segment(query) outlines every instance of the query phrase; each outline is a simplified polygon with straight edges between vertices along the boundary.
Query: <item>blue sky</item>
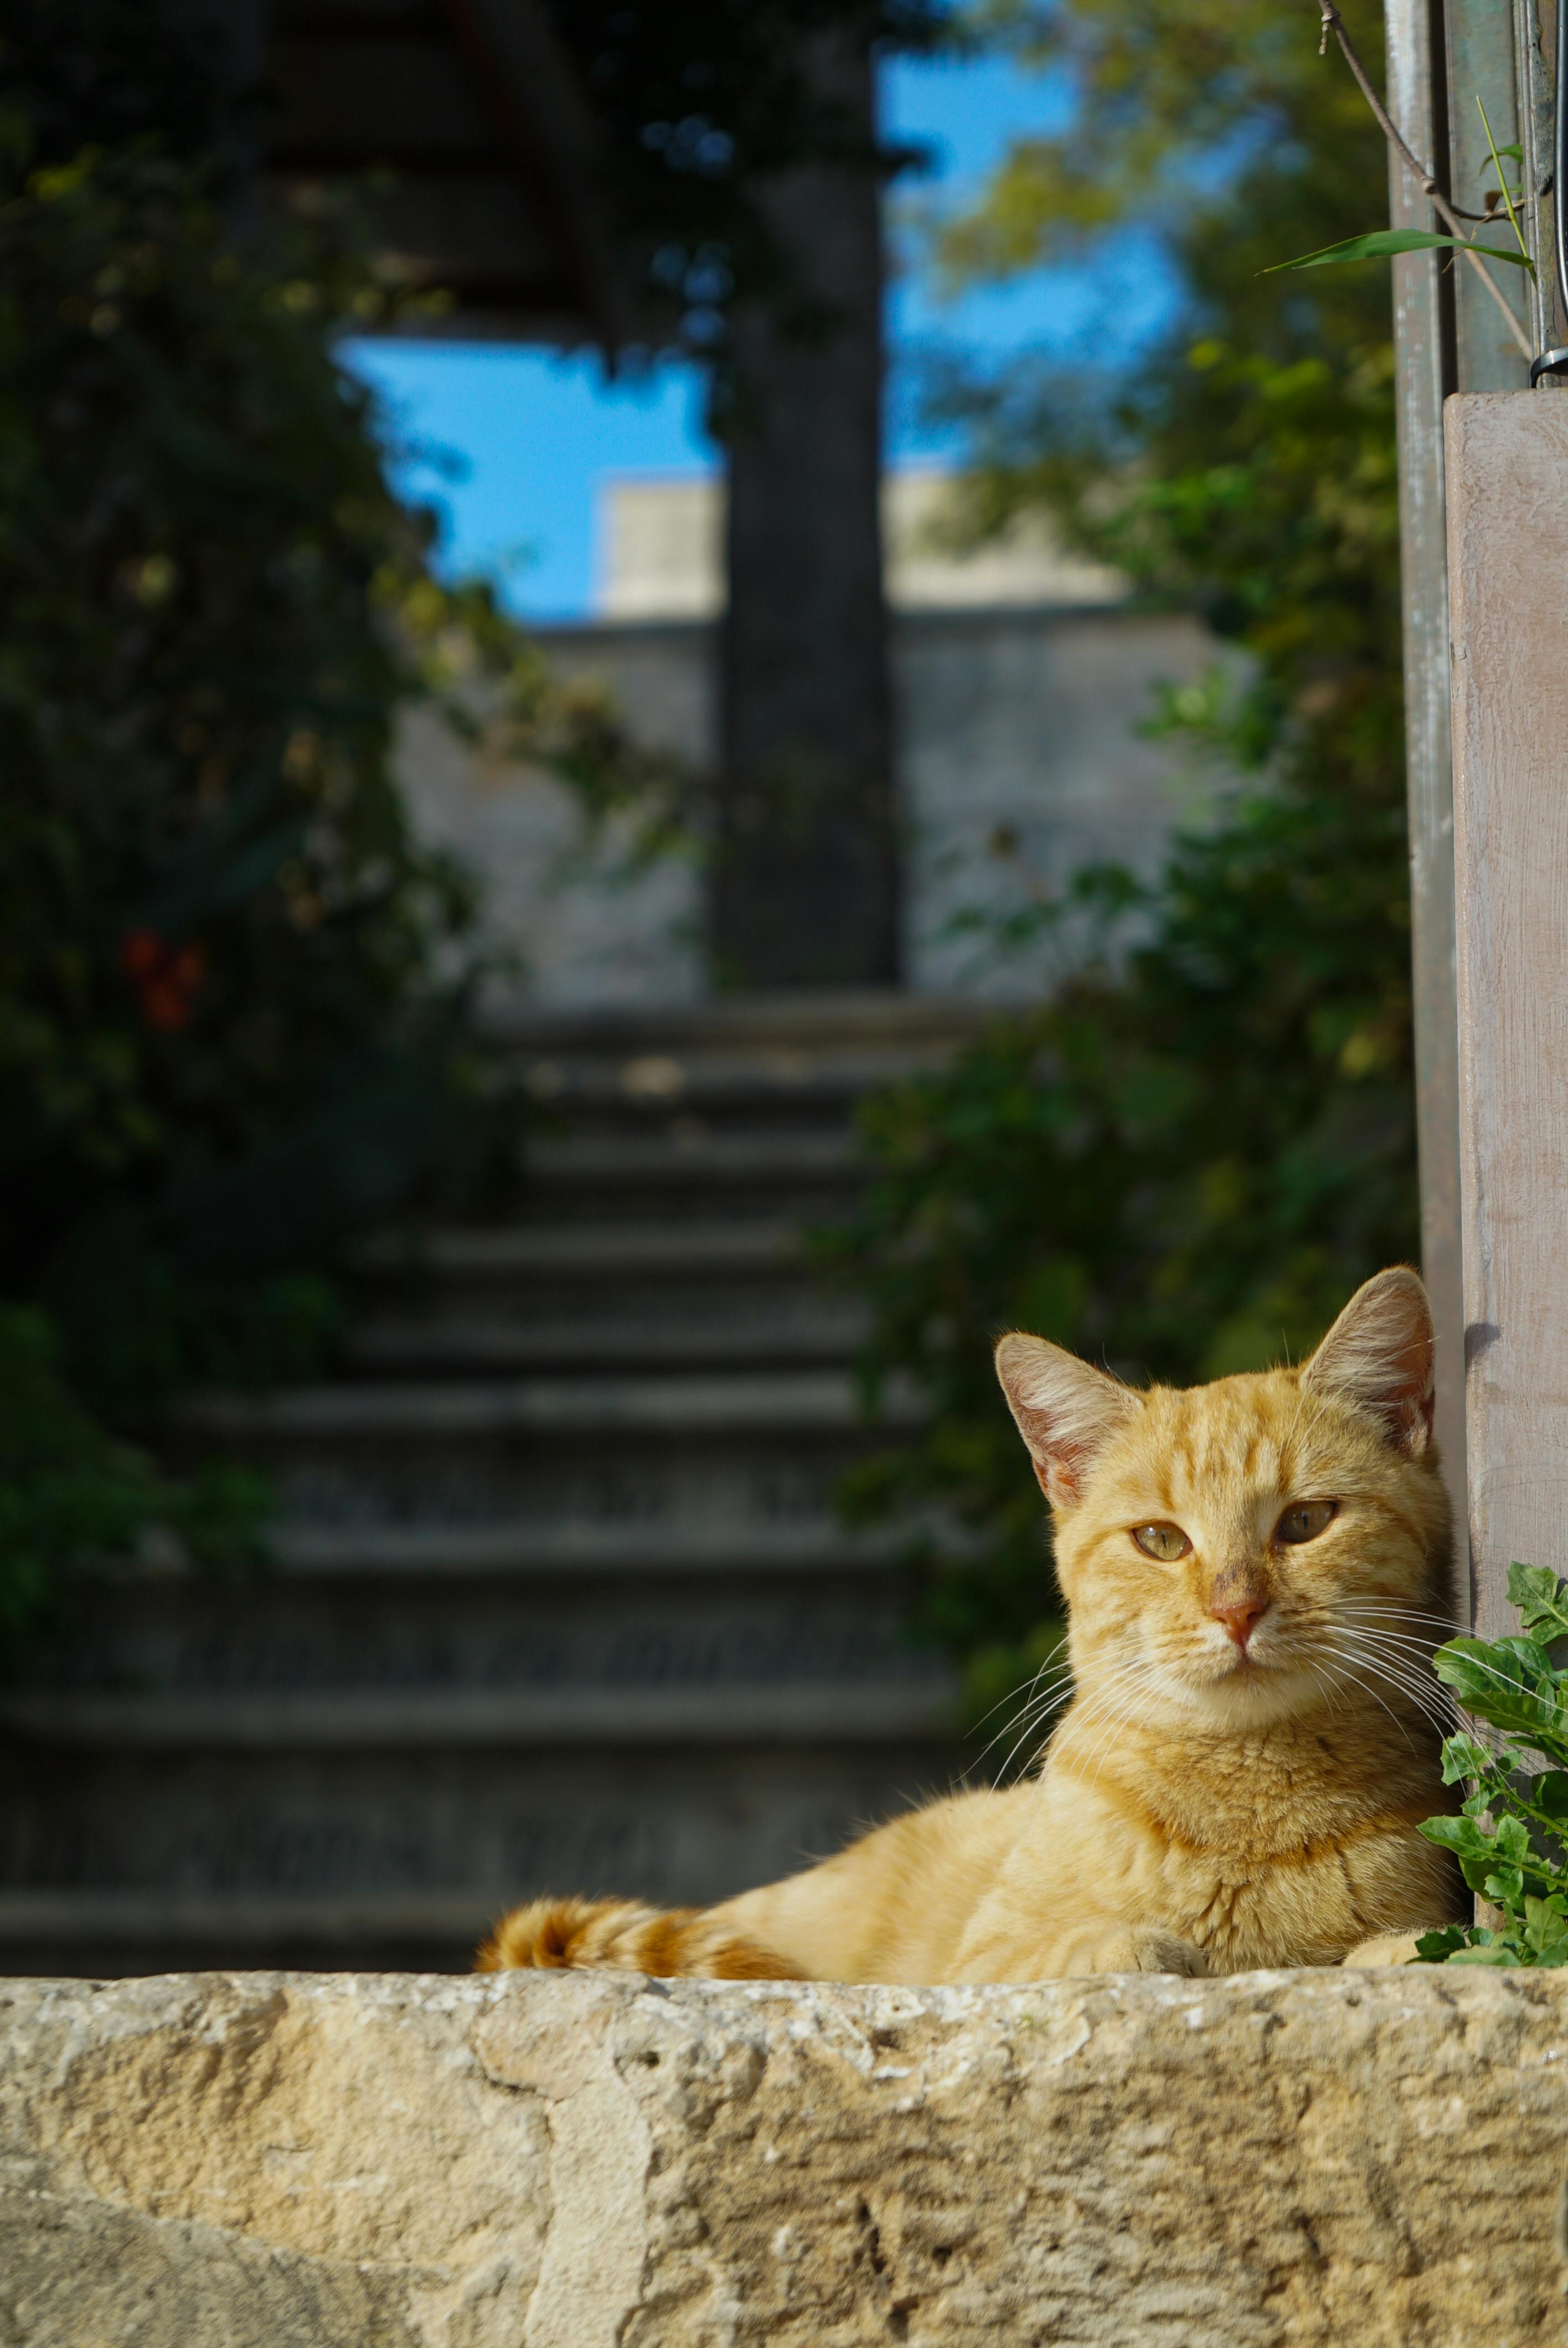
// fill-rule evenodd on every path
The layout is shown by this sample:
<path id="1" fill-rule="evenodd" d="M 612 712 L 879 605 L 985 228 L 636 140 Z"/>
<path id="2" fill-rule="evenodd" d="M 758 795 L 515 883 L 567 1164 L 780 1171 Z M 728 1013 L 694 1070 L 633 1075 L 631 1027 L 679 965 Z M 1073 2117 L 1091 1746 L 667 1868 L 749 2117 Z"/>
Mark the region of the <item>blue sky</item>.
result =
<path id="1" fill-rule="evenodd" d="M 607 384 L 598 358 L 492 345 L 357 342 L 351 348 L 352 364 L 381 390 L 402 437 L 448 456 L 450 467 L 418 459 L 400 469 L 401 486 L 441 512 L 440 563 L 450 574 L 494 574 L 512 609 L 535 619 L 580 616 L 593 602 L 595 493 L 609 475 L 689 475 L 714 469 L 715 454 L 702 429 L 701 383 L 692 370 L 667 366 L 642 379 Z M 1112 272 L 1040 271 L 1008 286 L 976 289 L 953 301 L 938 300 L 918 261 L 918 241 L 895 219 L 889 313 L 888 448 L 891 462 L 958 458 L 962 446 L 919 416 L 922 359 L 937 349 L 961 350 L 992 362 L 1035 346 L 1062 355 L 1107 332 L 1130 345 L 1155 328 L 1169 307 L 1169 291 L 1154 243 L 1128 242 Z M 896 60 L 884 69 L 882 104 L 889 135 L 928 144 L 935 170 L 909 186 L 907 206 L 948 205 L 978 188 L 1014 136 L 1061 129 L 1071 117 L 1071 96 L 1059 78 L 1024 73 L 1008 59 Z"/>

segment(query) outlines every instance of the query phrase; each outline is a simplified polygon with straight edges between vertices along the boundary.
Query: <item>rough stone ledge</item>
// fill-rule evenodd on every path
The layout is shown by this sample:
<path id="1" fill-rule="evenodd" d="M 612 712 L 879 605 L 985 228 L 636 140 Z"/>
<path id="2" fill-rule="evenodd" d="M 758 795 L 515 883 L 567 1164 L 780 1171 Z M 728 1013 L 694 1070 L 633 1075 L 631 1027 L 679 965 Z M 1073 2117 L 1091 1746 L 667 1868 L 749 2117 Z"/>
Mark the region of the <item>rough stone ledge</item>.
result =
<path id="1" fill-rule="evenodd" d="M 1567 2302 L 1553 2235 L 1568 2157 L 1568 1976 L 1402 1971 L 1258 1974 L 1210 1982 L 1143 1976 L 988 1990 L 670 1983 L 600 1975 L 437 1977 L 229 1974 L 0 1983 L 0 2343 L 10 2348 L 848 2348 L 884 2343 L 984 2348 L 1273 2348 L 1283 2342 L 1468 2348 L 1563 2340 Z"/>

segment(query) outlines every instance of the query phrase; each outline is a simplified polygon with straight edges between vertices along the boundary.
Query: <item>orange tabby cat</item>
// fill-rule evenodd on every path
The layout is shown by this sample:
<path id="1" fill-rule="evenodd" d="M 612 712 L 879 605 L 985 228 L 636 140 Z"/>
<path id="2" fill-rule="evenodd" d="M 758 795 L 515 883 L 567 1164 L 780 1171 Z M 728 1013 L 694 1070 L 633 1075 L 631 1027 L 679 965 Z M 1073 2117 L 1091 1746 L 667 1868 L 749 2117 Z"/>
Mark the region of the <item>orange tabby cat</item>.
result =
<path id="1" fill-rule="evenodd" d="M 478 1955 L 479 1969 L 599 1965 L 651 1973 L 912 1982 L 1008 1982 L 1138 1970 L 1204 1974 L 1268 1966 L 1391 1962 L 1409 1952 L 1399 1935 L 1462 1912 L 1453 1863 L 1415 1829 L 1440 1807 L 1428 1658 L 1444 1601 L 1450 1521 L 1431 1438 L 1433 1333 L 1425 1291 L 1414 1272 L 1395 1268 L 1363 1286 L 1305 1366 L 1138 1393 L 1045 1341 L 1013 1334 L 997 1347 L 998 1374 L 1052 1511 L 1074 1695 L 1037 1776 L 1005 1791 L 968 1791 L 892 1821 L 820 1865 L 703 1911 L 666 1911 L 619 1901 L 537 1900 L 505 1918 Z"/>

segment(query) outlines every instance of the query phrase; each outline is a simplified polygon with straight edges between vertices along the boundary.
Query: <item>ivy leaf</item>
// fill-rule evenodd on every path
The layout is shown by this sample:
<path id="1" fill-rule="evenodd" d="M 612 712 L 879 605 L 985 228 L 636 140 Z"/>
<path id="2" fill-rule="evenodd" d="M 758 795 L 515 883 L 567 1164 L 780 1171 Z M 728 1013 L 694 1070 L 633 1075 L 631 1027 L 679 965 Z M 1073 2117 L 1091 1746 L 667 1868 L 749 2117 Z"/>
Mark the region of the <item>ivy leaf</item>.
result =
<path id="1" fill-rule="evenodd" d="M 1560 1637 L 1568 1636 L 1568 1613 L 1558 1576 L 1548 1568 L 1527 1565 L 1516 1560 L 1510 1565 L 1507 1584 L 1508 1600 L 1519 1610 L 1522 1623 L 1536 1643 L 1543 1646 Z"/>
<path id="2" fill-rule="evenodd" d="M 1258 273 L 1262 274 L 1393 256 L 1419 251 L 1447 249 L 1472 252 L 1521 265 L 1534 274 L 1533 263 L 1520 251 L 1486 246 L 1450 235 L 1419 230 L 1389 229 L 1362 234 Z"/>
<path id="3" fill-rule="evenodd" d="M 1491 1836 L 1480 1828 L 1472 1818 L 1439 1817 L 1421 1823 L 1418 1830 L 1428 1840 L 1454 1853 L 1469 1889 L 1481 1892 L 1495 1869 L 1497 1855 Z"/>
<path id="4" fill-rule="evenodd" d="M 1536 1807 L 1556 1820 L 1561 1820 L 1568 1828 L 1568 1772 L 1556 1770 L 1542 1773 L 1530 1781 L 1530 1797 Z"/>
<path id="5" fill-rule="evenodd" d="M 1515 1639 L 1489 1643 L 1468 1636 L 1448 1642 L 1433 1657 L 1433 1668 L 1439 1677 L 1459 1695 L 1468 1709 L 1513 1735 L 1539 1747 L 1542 1741 L 1562 1740 L 1567 1726 L 1556 1697 L 1556 1677 L 1538 1647 L 1530 1640 Z"/>
<path id="6" fill-rule="evenodd" d="M 1515 1816 L 1505 1816 L 1498 1823 L 1494 1838 L 1496 1849 L 1516 1865 L 1527 1859 L 1530 1852 L 1528 1829 L 1522 1820 Z"/>
<path id="7" fill-rule="evenodd" d="M 1429 1931 L 1416 1940 L 1416 1962 L 1427 1963 L 1441 1963 L 1447 1962 L 1453 1952 L 1467 1945 L 1466 1928 L 1456 1923 Z"/>
<path id="8" fill-rule="evenodd" d="M 1462 1860 L 1472 1858 L 1491 1864 L 1494 1854 L 1493 1836 L 1477 1825 L 1473 1818 L 1461 1815 L 1458 1817 L 1445 1815 L 1422 1822 L 1419 1830 L 1427 1839 L 1450 1850 Z"/>
<path id="9" fill-rule="evenodd" d="M 1493 1756 L 1488 1748 L 1468 1733 L 1460 1732 L 1446 1739 L 1442 1747 L 1442 1783 L 1450 1785 L 1464 1779 L 1486 1776 L 1493 1767 Z"/>

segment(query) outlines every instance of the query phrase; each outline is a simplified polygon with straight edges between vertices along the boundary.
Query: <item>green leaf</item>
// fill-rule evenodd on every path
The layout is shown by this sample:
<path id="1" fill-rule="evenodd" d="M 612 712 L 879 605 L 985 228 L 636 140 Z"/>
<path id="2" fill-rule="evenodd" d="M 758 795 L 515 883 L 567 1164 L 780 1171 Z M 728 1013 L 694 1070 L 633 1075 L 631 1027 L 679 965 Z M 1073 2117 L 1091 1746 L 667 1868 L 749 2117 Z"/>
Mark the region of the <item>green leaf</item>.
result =
<path id="1" fill-rule="evenodd" d="M 1516 1952 L 1504 1941 L 1497 1941 L 1488 1946 L 1471 1946 L 1457 1950 L 1446 1959 L 1446 1963 L 1478 1965 L 1509 1968 L 1517 1966 L 1520 1961 Z"/>
<path id="2" fill-rule="evenodd" d="M 1499 1820 L 1495 1835 L 1496 1848 L 1516 1865 L 1528 1859 L 1530 1849 L 1528 1831 L 1523 1822 L 1517 1816 L 1505 1816 Z"/>
<path id="3" fill-rule="evenodd" d="M 1522 253 L 1504 248 L 1494 248 L 1449 235 L 1426 231 L 1389 229 L 1363 234 L 1265 270 L 1262 274 L 1393 256 L 1414 252 L 1442 249 L 1469 252 L 1526 267 L 1533 276 L 1533 264 Z"/>
<path id="4" fill-rule="evenodd" d="M 1422 1933 L 1416 1941 L 1416 1962 L 1426 1963 L 1441 1963 L 1446 1962 L 1454 1952 L 1467 1945 L 1466 1928 L 1458 1924 L 1451 1924 Z"/>
<path id="5" fill-rule="evenodd" d="M 1442 1816 L 1422 1822 L 1418 1829 L 1426 1839 L 1454 1853 L 1468 1887 L 1501 1902 L 1519 1900 L 1526 1879 L 1537 1891 L 1550 1890 L 1554 1873 L 1551 1865 L 1532 1852 L 1524 1823 L 1514 1817 L 1504 1817 L 1494 1832 L 1488 1832 L 1472 1817 Z"/>
<path id="6" fill-rule="evenodd" d="M 1562 1820 L 1568 1827 L 1568 1772 L 1557 1770 L 1542 1773 L 1530 1781 L 1530 1797 L 1535 1806 L 1552 1818 Z"/>
<path id="7" fill-rule="evenodd" d="M 1458 1694 L 1468 1709 L 1534 1747 L 1561 1742 L 1568 1732 L 1568 1724 L 1558 1703 L 1556 1675 L 1534 1643 L 1521 1638 L 1491 1643 L 1465 1636 L 1449 1642 L 1434 1654 L 1433 1668 L 1439 1677 Z"/>
<path id="8" fill-rule="evenodd" d="M 1418 1829 L 1428 1840 L 1450 1850 L 1460 1859 L 1472 1858 L 1491 1861 L 1494 1849 L 1493 1838 L 1477 1825 L 1471 1817 L 1444 1815 L 1423 1821 Z"/>
<path id="9" fill-rule="evenodd" d="M 1556 1574 L 1547 1568 L 1527 1565 L 1515 1560 L 1509 1567 L 1507 1588 L 1508 1600 L 1519 1610 L 1522 1622 L 1537 1644 L 1544 1645 L 1560 1636 L 1568 1636 L 1568 1606 L 1563 1603 L 1563 1588 Z"/>
<path id="10" fill-rule="evenodd" d="M 1442 1783 L 1452 1784 L 1465 1779 L 1487 1776 L 1493 1766 L 1493 1757 L 1489 1749 L 1468 1733 L 1460 1732 L 1446 1739 L 1442 1747 Z"/>

